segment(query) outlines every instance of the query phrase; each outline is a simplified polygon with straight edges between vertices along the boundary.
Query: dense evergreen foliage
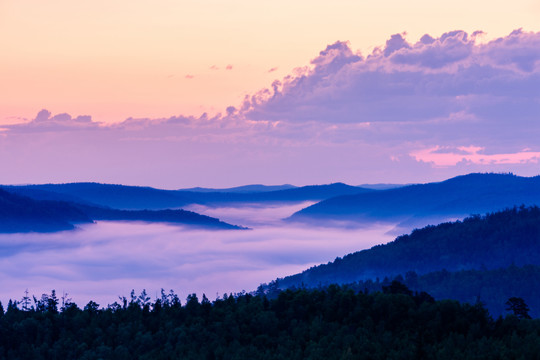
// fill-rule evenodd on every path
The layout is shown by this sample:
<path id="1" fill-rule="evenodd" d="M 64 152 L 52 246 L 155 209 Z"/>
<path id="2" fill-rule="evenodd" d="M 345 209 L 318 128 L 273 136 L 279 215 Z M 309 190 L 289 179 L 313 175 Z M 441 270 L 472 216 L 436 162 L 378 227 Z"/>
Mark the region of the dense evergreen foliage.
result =
<path id="1" fill-rule="evenodd" d="M 412 290 L 418 292 L 427 292 L 437 300 L 451 299 L 469 303 L 481 302 L 493 316 L 505 315 L 509 313 L 506 303 L 511 297 L 518 297 L 524 300 L 530 307 L 530 315 L 535 318 L 540 318 L 540 266 L 527 265 L 522 267 L 512 266 L 505 268 L 490 270 L 466 270 L 451 272 L 444 270 L 421 275 L 411 271 L 393 278 L 386 277 L 354 282 L 346 285 L 357 292 L 372 292 L 381 291 L 393 281 L 402 283 Z M 281 285 L 279 281 L 265 286 L 259 288 L 271 294 L 277 294 Z"/>
<path id="2" fill-rule="evenodd" d="M 414 294 L 402 284 L 394 282 L 379 292 L 368 294 L 337 286 L 331 286 L 324 290 L 290 290 L 282 292 L 274 299 L 246 294 L 226 296 L 211 303 L 204 295 L 201 302 L 193 293 L 182 307 L 176 294 L 162 292 L 161 298 L 151 302 L 146 292 L 103 308 L 91 301 L 82 309 L 67 301 L 58 310 L 59 300 L 54 292 L 34 300 L 30 307 L 27 295 L 22 303 L 10 302 L 5 310 L 0 309 L 0 358 L 11 359 L 413 359 L 535 359 L 540 352 L 540 321 L 510 316 L 493 320 L 481 304 L 471 305 L 450 301 L 435 301 L 426 293 Z"/>

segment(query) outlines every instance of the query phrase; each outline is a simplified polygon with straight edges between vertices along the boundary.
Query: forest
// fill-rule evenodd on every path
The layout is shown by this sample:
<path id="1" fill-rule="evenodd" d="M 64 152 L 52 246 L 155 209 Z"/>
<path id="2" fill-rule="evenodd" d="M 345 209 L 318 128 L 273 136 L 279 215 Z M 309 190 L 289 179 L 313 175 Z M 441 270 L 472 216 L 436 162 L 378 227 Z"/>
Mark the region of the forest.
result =
<path id="1" fill-rule="evenodd" d="M 484 215 L 473 215 L 461 221 L 449 222 L 414 230 L 410 234 L 398 236 L 393 242 L 336 258 L 333 262 L 312 267 L 299 274 L 289 276 L 260 287 L 267 290 L 272 286 L 280 289 L 295 288 L 318 288 L 334 284 L 345 284 L 359 291 L 379 291 L 393 280 L 400 281 L 415 291 L 426 291 L 438 299 L 452 299 L 468 303 L 482 302 L 494 317 L 505 313 L 505 302 L 509 297 L 518 296 L 526 300 L 531 306 L 531 313 L 535 318 L 540 316 L 540 260 L 540 208 L 520 206 Z"/>
<path id="2" fill-rule="evenodd" d="M 521 206 L 483 215 L 473 215 L 461 221 L 443 223 L 435 226 L 431 225 L 413 231 L 409 234 L 400 236 L 388 244 L 374 246 L 370 249 L 360 251 L 337 258 L 332 262 L 313 267 L 301 273 L 281 279 L 280 284 L 285 287 L 305 285 L 310 286 L 326 285 L 334 283 L 346 284 L 357 281 L 402 275 L 410 271 L 420 274 L 443 270 L 452 271 L 505 268 L 509 266 L 540 265 L 540 208 L 536 206 L 528 207 Z"/>
<path id="3" fill-rule="evenodd" d="M 394 280 L 404 284 L 412 290 L 420 292 L 427 292 L 436 299 L 452 299 L 462 302 L 475 303 L 480 302 L 494 316 L 507 314 L 505 303 L 510 297 L 521 297 L 530 307 L 530 315 L 535 318 L 540 317 L 540 299 L 538 295 L 540 291 L 540 267 L 532 265 L 520 267 L 514 265 L 509 267 L 490 270 L 483 269 L 475 270 L 465 270 L 453 272 L 443 270 L 420 275 L 413 271 L 391 278 L 387 277 L 354 282 L 346 285 L 357 292 L 364 291 L 373 292 L 382 290 L 384 286 L 388 286 Z M 279 285 L 279 281 L 271 284 L 275 287 Z"/>
<path id="4" fill-rule="evenodd" d="M 54 291 L 37 298 L 26 295 L 19 301 L 9 301 L 5 309 L 0 306 L 0 358 L 11 359 L 408 359 L 536 359 L 540 353 L 540 320 L 529 319 L 526 310 L 519 309 L 520 299 L 509 300 L 508 305 L 514 313 L 493 319 L 480 302 L 472 305 L 451 300 L 436 301 L 426 292 L 414 292 L 395 280 L 377 292 L 357 292 L 348 287 L 333 285 L 323 289 L 301 289 L 281 291 L 272 298 L 262 293 L 225 294 L 211 303 L 204 295 L 200 301 L 196 294 L 189 295 L 183 304 L 176 293 L 162 291 L 160 297 L 153 300 L 143 291 L 104 307 L 92 301 L 81 309 L 64 296 L 59 299 Z"/>

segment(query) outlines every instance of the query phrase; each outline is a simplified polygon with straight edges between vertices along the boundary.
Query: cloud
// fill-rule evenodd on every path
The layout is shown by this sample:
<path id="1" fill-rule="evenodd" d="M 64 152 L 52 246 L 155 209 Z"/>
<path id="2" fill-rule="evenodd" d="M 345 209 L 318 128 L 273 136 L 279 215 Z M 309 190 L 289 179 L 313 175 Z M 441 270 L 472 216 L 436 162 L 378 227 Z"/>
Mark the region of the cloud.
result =
<path id="1" fill-rule="evenodd" d="M 506 36 L 490 41 L 480 41 L 483 32 L 468 33 L 456 30 L 438 36 L 424 35 L 416 42 L 409 42 L 404 33 L 392 35 L 385 45 L 364 55 L 352 49 L 347 41 L 338 41 L 321 50 L 307 66 L 297 68 L 284 78 L 273 81 L 269 87 L 245 96 L 243 103 L 230 105 L 220 114 L 194 116 L 176 115 L 166 118 L 132 118 L 107 126 L 86 117 L 72 117 L 67 114 L 52 115 L 44 110 L 28 123 L 5 126 L 0 139 L 0 159 L 3 165 L 18 170 L 4 173 L 4 181 L 21 182 L 49 177 L 32 175 L 30 170 L 38 160 L 56 175 L 52 178 L 81 180 L 103 174 L 95 180 L 125 182 L 135 179 L 142 184 L 162 184 L 167 178 L 167 186 L 180 186 L 180 180 L 186 186 L 232 186 L 251 182 L 298 183 L 393 181 L 415 182 L 447 177 L 470 171 L 512 171 L 525 175 L 537 174 L 536 153 L 540 152 L 540 33 L 517 30 Z M 33 138 L 22 134 L 49 131 L 48 137 Z M 54 157 L 63 161 L 56 164 Z"/>
<path id="2" fill-rule="evenodd" d="M 350 138 L 370 140 L 390 146 L 405 146 L 409 143 L 424 143 L 426 149 L 436 145 L 467 146 L 471 144 L 506 153 L 524 145 L 539 150 L 536 139 L 540 136 L 540 91 L 540 34 L 518 30 L 506 36 L 486 43 L 476 43 L 482 32 L 476 32 L 469 36 L 465 31 L 452 31 L 435 38 L 425 34 L 417 43 L 409 43 L 402 34 L 393 35 L 383 48 L 378 48 L 365 57 L 352 50 L 347 42 L 337 42 L 327 47 L 311 63 L 311 67 L 297 70 L 297 74 L 287 76 L 283 80 L 274 82 L 271 87 L 246 98 L 243 107 L 247 118 L 258 120 L 303 123 L 314 122 L 332 124 L 341 127 L 345 124 L 370 124 L 361 131 L 352 133 Z"/>
<path id="3" fill-rule="evenodd" d="M 434 38 L 427 35 L 415 44 L 408 44 L 401 34 L 393 35 L 384 48 L 376 50 L 365 58 L 352 51 L 348 43 L 340 42 L 330 45 L 312 61 L 312 67 L 285 78 L 270 89 L 263 90 L 247 99 L 244 108 L 248 109 L 246 116 L 253 119 L 301 121 L 310 120 L 335 123 L 354 122 L 380 122 L 387 121 L 420 123 L 437 118 L 448 117 L 451 113 L 468 112 L 491 124 L 508 122 L 510 114 L 520 114 L 520 120 L 529 121 L 539 113 L 538 88 L 540 81 L 540 34 L 516 31 L 506 37 L 483 44 L 475 44 L 475 38 L 462 31 L 453 31 Z M 493 111 L 494 103 L 497 110 Z"/>
<path id="4" fill-rule="evenodd" d="M 486 59 L 490 59 L 495 66 L 508 67 L 511 69 L 520 70 L 526 73 L 540 72 L 540 36 L 536 33 L 526 33 L 521 28 L 514 31 L 507 37 L 497 39 L 484 49 L 484 55 Z"/>
<path id="5" fill-rule="evenodd" d="M 407 42 L 403 36 L 403 35 L 407 35 L 405 34 L 393 34 L 389 40 L 387 40 L 386 45 L 383 51 L 383 55 L 386 57 L 390 56 L 392 54 L 401 49 L 410 49 L 411 47 Z"/>
<path id="6" fill-rule="evenodd" d="M 426 35 L 413 47 L 406 43 L 406 42 L 396 50 L 392 50 L 388 55 L 392 54 L 391 62 L 395 64 L 414 65 L 427 69 L 437 69 L 442 68 L 463 60 L 471 56 L 474 45 L 474 43 L 468 39 L 467 33 L 460 31 L 456 31 L 444 34 L 438 39 L 434 39 Z M 388 44 L 385 53 L 388 51 Z M 400 51 L 397 50 L 404 49 Z"/>
<path id="7" fill-rule="evenodd" d="M 233 69 L 233 65 L 229 64 L 230 65 L 227 65 L 225 69 L 228 70 L 232 70 Z"/>
<path id="8" fill-rule="evenodd" d="M 70 114 L 62 113 L 52 116 L 51 112 L 45 109 L 38 112 L 35 118 L 28 122 L 5 126 L 6 129 L 11 132 L 26 132 L 59 131 L 87 130 L 96 129 L 100 126 L 100 122 L 94 122 L 90 115 L 80 115 L 73 118 Z"/>
<path id="9" fill-rule="evenodd" d="M 192 79 L 196 76 L 189 74 L 188 74 L 184 76 L 186 77 L 184 78 L 188 79 Z"/>
<path id="10" fill-rule="evenodd" d="M 268 73 L 271 73 L 278 70 L 278 67 L 274 67 L 270 69 L 269 68 Z"/>
<path id="11" fill-rule="evenodd" d="M 486 154 L 482 152 L 486 149 L 474 146 L 464 147 L 459 147 L 455 149 L 447 149 L 438 146 L 410 153 L 417 161 L 421 161 L 427 163 L 431 163 L 438 167 L 445 167 L 454 166 L 461 162 L 485 165 L 516 164 L 520 164 L 529 163 L 538 164 L 540 157 L 540 152 L 526 151 L 522 151 L 514 153 L 496 154 Z"/>

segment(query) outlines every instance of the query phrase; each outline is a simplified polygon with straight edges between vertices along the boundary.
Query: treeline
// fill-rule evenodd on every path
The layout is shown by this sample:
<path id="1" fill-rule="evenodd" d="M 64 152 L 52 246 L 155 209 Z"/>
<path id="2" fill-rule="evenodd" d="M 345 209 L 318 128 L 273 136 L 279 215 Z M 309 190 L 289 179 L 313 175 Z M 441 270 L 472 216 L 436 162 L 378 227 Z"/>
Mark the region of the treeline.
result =
<path id="1" fill-rule="evenodd" d="M 534 318 L 540 318 L 540 267 L 532 265 L 520 267 L 513 265 L 509 267 L 490 270 L 465 270 L 454 272 L 445 270 L 419 275 L 413 271 L 393 277 L 388 277 L 356 281 L 345 286 L 357 292 L 373 292 L 382 291 L 383 287 L 388 286 L 393 280 L 404 284 L 413 291 L 428 293 L 438 300 L 450 299 L 470 303 L 481 302 L 488 311 L 494 316 L 504 315 L 508 313 L 505 303 L 510 297 L 520 297 L 530 306 L 530 315 Z M 279 281 L 275 281 L 269 284 L 259 287 L 272 294 L 277 294 L 281 285 Z M 322 284 L 316 288 L 323 288 Z"/>
<path id="2" fill-rule="evenodd" d="M 104 308 L 91 301 L 82 309 L 67 299 L 59 299 L 54 292 L 38 299 L 25 296 L 21 302 L 10 301 L 5 310 L 0 308 L 0 358 L 11 359 L 286 359 L 501 359 L 536 358 L 540 352 L 540 321 L 512 315 L 494 320 L 480 303 L 474 305 L 462 304 L 456 301 L 436 301 L 426 293 L 414 293 L 399 282 L 392 282 L 380 292 L 368 293 L 334 285 L 322 290 L 286 290 L 271 300 L 262 294 L 256 295 L 248 294 L 226 295 L 212 302 L 203 295 L 200 301 L 195 294 L 189 295 L 183 305 L 176 294 L 162 292 L 160 298 L 152 301 L 144 291 L 138 296 L 132 295 Z"/>

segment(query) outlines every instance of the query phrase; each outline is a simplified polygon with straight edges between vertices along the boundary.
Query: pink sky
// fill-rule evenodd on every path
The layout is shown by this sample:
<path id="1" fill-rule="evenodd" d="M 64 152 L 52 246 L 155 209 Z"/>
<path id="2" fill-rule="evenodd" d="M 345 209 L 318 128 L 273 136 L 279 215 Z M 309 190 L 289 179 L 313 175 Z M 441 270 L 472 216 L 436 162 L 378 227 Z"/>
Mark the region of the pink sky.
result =
<path id="1" fill-rule="evenodd" d="M 293 183 L 297 185 L 341 181 L 356 184 L 371 182 L 425 182 L 474 171 L 512 171 L 522 175 L 538 175 L 540 92 L 540 4 L 536 1 L 455 1 L 448 5 L 425 0 L 368 2 L 342 0 L 331 2 L 299 0 L 264 3 L 244 0 L 183 2 L 162 0 L 72 2 L 65 0 L 9 0 L 0 2 L 0 114 L 0 183 L 28 183 L 82 181 L 113 182 L 171 188 L 194 186 L 231 186 L 252 183 Z"/>

